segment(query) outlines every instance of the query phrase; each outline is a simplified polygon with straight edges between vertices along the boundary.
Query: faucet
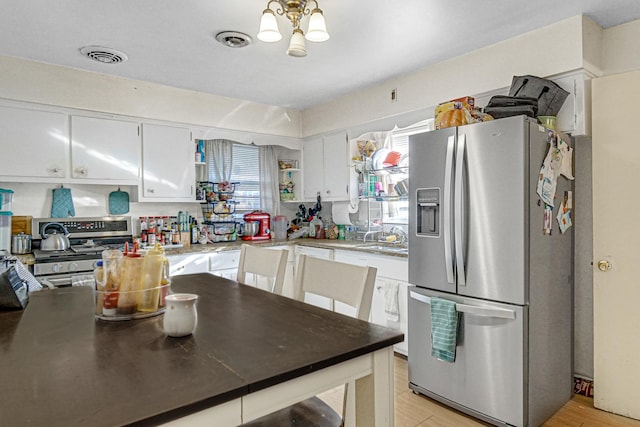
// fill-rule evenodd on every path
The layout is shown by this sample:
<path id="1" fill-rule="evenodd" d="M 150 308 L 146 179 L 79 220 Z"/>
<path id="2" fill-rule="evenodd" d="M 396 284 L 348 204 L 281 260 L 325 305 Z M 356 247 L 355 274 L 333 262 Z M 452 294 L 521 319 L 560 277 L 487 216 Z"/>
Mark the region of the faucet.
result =
<path id="1" fill-rule="evenodd" d="M 367 236 L 370 234 L 377 234 L 381 232 L 382 231 L 368 231 L 364 234 L 363 243 L 366 243 L 367 239 Z"/>

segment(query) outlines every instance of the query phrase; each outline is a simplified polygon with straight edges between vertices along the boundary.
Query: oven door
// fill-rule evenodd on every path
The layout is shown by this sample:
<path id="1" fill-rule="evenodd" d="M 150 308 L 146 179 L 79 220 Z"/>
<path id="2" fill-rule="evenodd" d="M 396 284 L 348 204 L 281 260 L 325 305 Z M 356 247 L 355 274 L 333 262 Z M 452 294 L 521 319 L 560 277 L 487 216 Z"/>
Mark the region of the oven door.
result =
<path id="1" fill-rule="evenodd" d="M 77 286 L 89 286 L 95 289 L 95 280 L 92 272 L 78 272 L 71 274 L 64 274 L 41 276 L 37 276 L 35 277 L 44 287 L 53 288 Z"/>

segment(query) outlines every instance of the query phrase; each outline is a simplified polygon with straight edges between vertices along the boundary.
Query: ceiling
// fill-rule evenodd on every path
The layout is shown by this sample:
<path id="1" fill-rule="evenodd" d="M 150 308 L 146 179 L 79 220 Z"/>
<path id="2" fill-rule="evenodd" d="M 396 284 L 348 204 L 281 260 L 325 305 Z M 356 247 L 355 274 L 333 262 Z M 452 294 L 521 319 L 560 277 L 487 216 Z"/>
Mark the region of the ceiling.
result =
<path id="1" fill-rule="evenodd" d="M 276 43 L 259 42 L 255 36 L 267 0 L 0 0 L 0 54 L 146 81 L 260 103 L 296 109 L 303 109 L 327 102 L 349 92 L 354 91 L 573 16 L 584 14 L 605 28 L 640 18 L 640 1 L 634 0 L 421 0 L 318 0 L 325 17 L 331 38 L 323 43 L 307 42 L 308 56 L 294 59 L 286 54 L 291 26 L 285 18 L 277 17 L 283 39 Z M 129 60 L 118 64 L 102 64 L 81 55 L 80 48 L 88 45 L 104 46 L 124 52 Z M 227 47 L 215 41 L 215 35 L 225 29 L 249 34 L 254 40 L 249 46 L 237 49 Z M 306 30 L 308 17 L 301 26 Z"/>

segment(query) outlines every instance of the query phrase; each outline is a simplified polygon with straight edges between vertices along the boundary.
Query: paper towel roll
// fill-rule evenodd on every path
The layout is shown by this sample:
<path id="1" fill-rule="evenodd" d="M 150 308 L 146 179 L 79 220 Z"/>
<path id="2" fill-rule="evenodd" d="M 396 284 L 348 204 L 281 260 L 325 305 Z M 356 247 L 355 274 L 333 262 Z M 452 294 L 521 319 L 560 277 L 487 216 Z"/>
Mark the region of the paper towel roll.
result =
<path id="1" fill-rule="evenodd" d="M 354 205 L 349 202 L 332 202 L 332 216 L 334 224 L 343 225 L 352 225 L 349 214 L 357 212 L 358 208 L 357 201 Z"/>

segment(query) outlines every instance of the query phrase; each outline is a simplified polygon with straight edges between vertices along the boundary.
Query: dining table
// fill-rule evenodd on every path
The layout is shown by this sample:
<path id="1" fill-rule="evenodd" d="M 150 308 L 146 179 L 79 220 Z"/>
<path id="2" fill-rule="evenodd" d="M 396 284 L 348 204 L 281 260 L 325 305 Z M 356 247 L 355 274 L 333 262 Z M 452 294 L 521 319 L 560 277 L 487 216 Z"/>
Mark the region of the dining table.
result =
<path id="1" fill-rule="evenodd" d="M 193 334 L 182 337 L 169 337 L 163 330 L 163 314 L 147 318 L 121 321 L 105 321 L 95 317 L 95 290 L 86 286 L 49 289 L 31 293 L 25 310 L 0 311 L 0 424 L 15 426 L 200 426 L 235 426 L 258 418 L 342 384 L 354 384 L 355 398 L 350 402 L 348 420 L 358 426 L 393 426 L 394 382 L 393 345 L 404 340 L 401 332 L 207 273 L 172 277 L 171 293 L 197 293 L 197 326 Z"/>

